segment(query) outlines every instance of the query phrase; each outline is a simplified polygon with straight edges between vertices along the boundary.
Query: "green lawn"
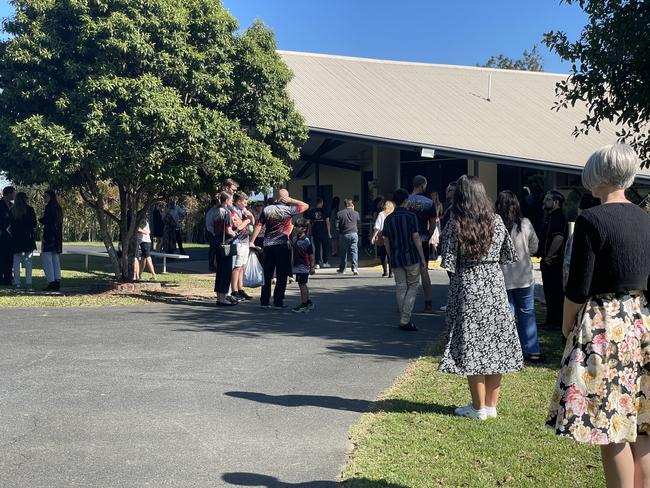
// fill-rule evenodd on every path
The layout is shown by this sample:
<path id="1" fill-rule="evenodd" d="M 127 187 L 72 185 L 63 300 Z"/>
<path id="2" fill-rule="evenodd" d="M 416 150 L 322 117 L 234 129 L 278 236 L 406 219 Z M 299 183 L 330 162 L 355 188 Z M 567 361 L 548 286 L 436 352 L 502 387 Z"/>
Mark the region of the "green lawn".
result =
<path id="1" fill-rule="evenodd" d="M 125 294 L 121 295 L 106 294 L 107 282 L 113 278 L 112 268 L 108 259 L 99 257 L 89 257 L 89 272 L 84 271 L 84 257 L 73 255 L 61 255 L 62 271 L 62 294 L 54 294 L 41 292 L 47 285 L 42 268 L 40 257 L 33 257 L 33 291 L 9 288 L 0 288 L 0 307 L 46 307 L 51 306 L 60 307 L 83 306 L 124 305 L 145 303 L 146 297 Z M 181 286 L 189 286 L 206 289 L 211 289 L 214 285 L 214 278 L 212 274 L 202 275 L 175 273 L 158 274 L 158 280 Z M 148 280 L 149 274 L 144 273 L 143 278 Z M 24 269 L 21 277 L 24 284 Z"/>
<path id="2" fill-rule="evenodd" d="M 497 487 L 501 486 L 524 487 L 603 487 L 604 483 L 598 448 L 579 445 L 569 439 L 560 439 L 543 426 L 563 347 L 560 330 L 540 331 L 542 347 L 547 356 L 547 362 L 504 377 L 498 418 L 482 422 L 452 416 L 453 408 L 470 402 L 465 378 L 439 373 L 437 367 L 442 345 L 433 346 L 430 354 L 416 361 L 397 382 L 377 403 L 374 411 L 365 415 L 351 433 L 355 448 L 344 474 L 344 486 L 357 487 Z"/>

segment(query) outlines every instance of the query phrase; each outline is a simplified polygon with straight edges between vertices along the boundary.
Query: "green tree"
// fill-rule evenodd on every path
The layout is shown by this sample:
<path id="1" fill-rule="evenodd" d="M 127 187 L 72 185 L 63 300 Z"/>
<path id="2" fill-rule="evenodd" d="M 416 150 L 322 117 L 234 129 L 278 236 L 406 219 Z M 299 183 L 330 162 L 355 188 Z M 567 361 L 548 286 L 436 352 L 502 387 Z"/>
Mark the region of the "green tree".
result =
<path id="1" fill-rule="evenodd" d="M 479 66 L 492 68 L 531 71 L 543 72 L 543 61 L 538 50 L 538 45 L 534 45 L 530 51 L 524 50 L 522 59 L 517 59 L 515 60 L 502 54 L 490 57 L 484 65 L 479 65 Z"/>
<path id="2" fill-rule="evenodd" d="M 307 129 L 285 90 L 292 75 L 277 53 L 273 34 L 259 22 L 239 35 L 236 21 L 217 0 L 110 0 L 14 0 L 15 15 L 3 25 L 8 38 L 0 44 L 0 150 L 3 157 L 2 168 L 11 180 L 21 184 L 49 183 L 54 188 L 77 188 L 84 201 L 95 210 L 101 233 L 118 278 L 129 279 L 127 252 L 119 260 L 111 239 L 111 220 L 120 226 L 122 249 L 133 249 L 133 236 L 155 198 L 215 188 L 223 178 L 233 176 L 249 190 L 264 190 L 289 178 L 287 160 L 299 157 L 299 147 L 307 138 Z M 116 187 L 119 195 L 119 212 L 111 211 L 106 189 Z"/>
<path id="3" fill-rule="evenodd" d="M 567 4 L 578 4 L 588 16 L 588 22 L 577 41 L 571 42 L 563 31 L 552 31 L 545 34 L 543 42 L 563 59 L 572 63 L 570 77 L 557 85 L 557 110 L 580 101 L 587 103 L 588 112 L 580 126 L 575 128 L 574 135 L 586 134 L 592 129 L 598 130 L 602 121 L 611 121 L 623 127 L 616 133 L 621 140 L 630 144 L 637 150 L 643 165 L 650 167 L 650 52 L 650 3 L 643 0 L 563 0 Z"/>

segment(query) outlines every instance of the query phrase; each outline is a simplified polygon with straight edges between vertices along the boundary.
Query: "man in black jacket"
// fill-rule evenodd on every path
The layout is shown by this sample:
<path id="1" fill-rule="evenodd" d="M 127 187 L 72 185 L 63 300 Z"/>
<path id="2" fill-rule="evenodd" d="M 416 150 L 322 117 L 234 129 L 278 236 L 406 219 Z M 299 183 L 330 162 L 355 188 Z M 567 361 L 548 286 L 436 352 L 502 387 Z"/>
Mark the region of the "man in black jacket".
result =
<path id="1" fill-rule="evenodd" d="M 12 186 L 8 186 L 3 189 L 3 196 L 0 200 L 0 286 L 12 286 L 12 272 L 13 258 L 11 246 L 11 237 L 7 229 L 9 226 L 9 211 L 15 197 L 16 189 Z"/>

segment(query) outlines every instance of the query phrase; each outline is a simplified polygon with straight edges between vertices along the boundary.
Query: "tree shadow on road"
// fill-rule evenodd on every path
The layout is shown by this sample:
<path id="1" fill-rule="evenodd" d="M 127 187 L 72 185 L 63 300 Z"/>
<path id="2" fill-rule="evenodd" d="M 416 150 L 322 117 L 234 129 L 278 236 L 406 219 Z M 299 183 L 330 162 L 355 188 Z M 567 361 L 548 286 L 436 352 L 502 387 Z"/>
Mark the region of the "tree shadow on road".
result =
<path id="1" fill-rule="evenodd" d="M 229 484 L 239 486 L 249 486 L 271 488 L 333 488 L 342 487 L 375 488 L 406 488 L 405 485 L 391 483 L 381 480 L 372 480 L 365 478 L 353 478 L 341 483 L 333 481 L 317 481 L 293 483 L 284 482 L 274 477 L 255 473 L 234 472 L 222 474 L 222 480 Z"/>

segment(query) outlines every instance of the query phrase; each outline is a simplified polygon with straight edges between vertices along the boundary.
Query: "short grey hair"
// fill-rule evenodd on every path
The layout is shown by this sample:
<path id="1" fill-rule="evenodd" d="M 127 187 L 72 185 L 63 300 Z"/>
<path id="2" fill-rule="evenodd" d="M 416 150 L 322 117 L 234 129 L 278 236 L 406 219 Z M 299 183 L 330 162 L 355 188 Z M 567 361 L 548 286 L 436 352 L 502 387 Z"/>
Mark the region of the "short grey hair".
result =
<path id="1" fill-rule="evenodd" d="M 632 186 L 636 174 L 639 168 L 639 160 L 636 153 L 632 147 L 626 144 L 617 143 L 615 144 L 604 146 L 593 153 L 588 160 L 582 173 L 582 182 L 586 189 L 592 190 L 599 185 L 604 184 L 626 189 Z"/>

